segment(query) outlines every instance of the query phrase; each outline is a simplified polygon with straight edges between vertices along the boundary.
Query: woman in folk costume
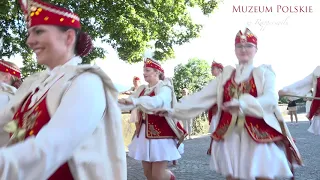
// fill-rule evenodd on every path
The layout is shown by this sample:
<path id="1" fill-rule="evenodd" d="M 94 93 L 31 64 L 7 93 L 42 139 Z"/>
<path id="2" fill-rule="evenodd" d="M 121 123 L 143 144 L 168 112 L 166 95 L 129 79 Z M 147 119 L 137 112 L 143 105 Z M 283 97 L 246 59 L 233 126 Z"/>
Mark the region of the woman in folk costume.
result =
<path id="1" fill-rule="evenodd" d="M 239 61 L 239 65 L 235 68 L 228 66 L 224 68 L 222 74 L 212 81 L 200 91 L 192 95 L 182 102 L 177 104 L 174 109 L 159 110 L 154 113 L 179 119 L 188 119 L 196 116 L 210 107 L 214 104 L 218 104 L 217 121 L 216 129 L 212 134 L 213 141 L 210 162 L 211 169 L 215 170 L 230 179 L 244 179 L 248 180 L 261 179 L 269 179 L 294 177 L 290 168 L 293 162 L 301 165 L 300 156 L 283 120 L 277 108 L 278 99 L 278 95 L 275 89 L 275 75 L 270 66 L 266 65 L 262 65 L 258 67 L 253 67 L 253 59 L 257 51 L 257 37 L 247 28 L 243 34 L 240 30 L 235 39 L 235 53 Z M 287 158 L 284 146 L 288 151 L 288 160 Z"/>
<path id="2" fill-rule="evenodd" d="M 15 94 L 21 83 L 21 73 L 19 67 L 15 65 L 16 64 L 4 60 L 0 60 L 0 110 L 1 110 L 7 106 L 9 102 Z M 0 135 L 0 144 L 1 146 L 9 141 L 9 134 L 5 133 L 4 135 Z"/>
<path id="3" fill-rule="evenodd" d="M 127 108 L 128 109 L 137 108 L 138 112 L 137 120 L 138 124 L 135 136 L 128 148 L 129 148 L 129 156 L 137 160 L 142 161 L 142 165 L 144 169 L 144 173 L 148 180 L 154 179 L 169 180 L 174 180 L 175 177 L 171 171 L 167 170 L 168 162 L 179 159 L 181 156 L 178 149 L 186 134 L 180 123 L 171 119 L 158 116 L 153 114 L 152 111 L 159 108 L 172 108 L 176 103 L 176 99 L 171 79 L 164 78 L 164 71 L 161 66 L 155 59 L 147 58 L 144 64 L 143 73 L 145 80 L 149 84 L 140 86 L 136 92 L 130 97 L 126 99 L 120 99 L 119 102 L 123 109 Z"/>
<path id="4" fill-rule="evenodd" d="M 141 82 L 140 83 L 140 78 L 136 76 L 134 76 L 133 80 L 133 84 L 134 86 L 128 90 L 124 92 L 123 93 L 123 94 L 130 95 L 134 93 L 138 88 L 139 87 Z"/>
<path id="5" fill-rule="evenodd" d="M 214 104 L 208 111 L 209 130 L 210 135 L 215 129 L 215 124 L 217 123 L 211 123 L 214 118 L 215 121 L 216 114 L 218 109 L 217 104 Z M 223 69 L 223 65 L 220 63 L 216 63 L 218 62 L 213 61 L 211 66 L 211 70 L 212 76 L 216 77 L 220 75 L 222 73 Z M 211 139 L 208 150 L 207 149 L 207 154 L 210 155 L 211 155 L 211 148 L 213 140 L 212 137 Z"/>
<path id="6" fill-rule="evenodd" d="M 15 93 L 17 89 L 20 86 L 21 82 L 21 72 L 18 66 L 13 63 L 4 60 L 0 60 L 0 105 L 0 109 L 1 109 L 7 105 L 9 101 Z"/>
<path id="7" fill-rule="evenodd" d="M 313 72 L 301 80 L 298 81 L 290 85 L 285 87 L 281 90 L 279 91 L 279 95 L 282 96 L 287 95 L 306 96 L 313 87 L 313 95 L 310 97 L 315 97 L 319 98 L 320 96 L 320 66 L 319 66 L 315 68 Z M 307 113 L 307 118 L 311 121 L 311 125 L 308 129 L 309 132 L 314 134 L 316 135 L 320 135 L 320 100 L 312 100 L 311 106 L 308 115 Z M 288 96 L 289 100 L 294 100 L 299 98 L 297 98 L 293 97 L 289 97 Z"/>
<path id="8" fill-rule="evenodd" d="M 209 133 L 212 133 L 214 130 L 215 129 L 214 124 L 216 123 L 211 123 L 215 116 L 218 108 L 217 105 L 217 104 L 213 105 L 208 111 L 208 119 L 210 127 L 209 128 Z M 223 65 L 221 63 L 213 62 L 212 63 L 211 70 L 212 76 L 216 77 L 220 75 L 222 73 L 223 69 Z"/>
<path id="9" fill-rule="evenodd" d="M 123 142 L 121 123 L 121 112 L 117 103 L 118 94 L 109 77 L 97 66 L 85 65 L 78 65 L 81 61 L 81 57 L 87 55 L 93 47 L 90 37 L 80 30 L 80 21 L 79 16 L 66 9 L 38 0 L 28 0 L 20 2 L 27 21 L 28 29 L 27 45 L 36 53 L 38 63 L 47 66 L 47 70 L 30 76 L 26 78 L 11 101 L 9 106 L 0 112 L 1 125 L 5 124 L 4 129 L 11 137 L 6 147 L 0 149 L 0 179 L 29 180 L 61 179 L 66 180 L 127 180 L 125 148 Z"/>

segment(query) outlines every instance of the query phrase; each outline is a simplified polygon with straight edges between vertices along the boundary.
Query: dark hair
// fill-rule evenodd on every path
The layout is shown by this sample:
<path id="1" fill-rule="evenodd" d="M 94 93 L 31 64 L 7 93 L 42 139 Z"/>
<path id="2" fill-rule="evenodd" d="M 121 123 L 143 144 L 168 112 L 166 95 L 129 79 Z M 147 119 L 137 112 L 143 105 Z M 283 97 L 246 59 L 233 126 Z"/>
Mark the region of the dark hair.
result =
<path id="1" fill-rule="evenodd" d="M 21 86 L 22 82 L 22 80 L 18 78 L 12 77 L 11 81 L 11 85 L 15 87 L 17 89 Z"/>
<path id="2" fill-rule="evenodd" d="M 160 80 L 164 80 L 165 78 L 165 77 L 164 73 L 160 72 L 159 77 Z"/>
<path id="3" fill-rule="evenodd" d="M 79 29 L 71 27 L 61 26 L 56 26 L 63 32 L 65 32 L 70 29 L 74 30 L 76 34 L 76 41 L 75 50 L 75 54 L 80 56 L 83 57 L 87 55 L 91 52 L 93 45 L 91 38 L 88 34 L 83 32 Z"/>

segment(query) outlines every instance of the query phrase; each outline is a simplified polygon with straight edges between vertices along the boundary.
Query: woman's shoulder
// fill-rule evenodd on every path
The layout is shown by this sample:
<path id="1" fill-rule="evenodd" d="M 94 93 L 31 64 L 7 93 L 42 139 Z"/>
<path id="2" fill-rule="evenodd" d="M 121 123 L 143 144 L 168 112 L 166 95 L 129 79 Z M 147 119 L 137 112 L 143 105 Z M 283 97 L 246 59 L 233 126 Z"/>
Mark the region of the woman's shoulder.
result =
<path id="1" fill-rule="evenodd" d="M 271 65 L 267 64 L 264 64 L 260 65 L 258 67 L 254 68 L 254 71 L 260 72 L 264 74 L 265 73 L 270 73 L 274 75 L 275 75 L 275 73 Z"/>

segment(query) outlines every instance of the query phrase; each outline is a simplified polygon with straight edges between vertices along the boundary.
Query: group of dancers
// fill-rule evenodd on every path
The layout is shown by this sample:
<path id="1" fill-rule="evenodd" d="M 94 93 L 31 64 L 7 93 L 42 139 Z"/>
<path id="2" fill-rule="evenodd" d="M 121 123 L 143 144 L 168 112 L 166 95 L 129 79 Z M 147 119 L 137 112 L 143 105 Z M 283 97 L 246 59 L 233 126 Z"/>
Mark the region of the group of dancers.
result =
<path id="1" fill-rule="evenodd" d="M 210 169 L 224 175 L 228 180 L 245 179 L 269 180 L 279 178 L 294 178 L 293 166 L 302 166 L 302 159 L 279 110 L 278 105 L 279 95 L 306 95 L 311 88 L 312 82 L 307 89 L 304 83 L 297 83 L 301 85 L 291 85 L 277 92 L 275 88 L 275 74 L 270 65 L 253 66 L 253 61 L 258 49 L 258 39 L 247 27 L 244 32 L 240 31 L 235 36 L 235 53 L 239 63 L 236 67 L 229 66 L 223 67 L 221 63 L 212 62 L 212 75 L 216 77 L 200 91 L 183 97 L 179 102 L 176 101 L 171 80 L 163 78 L 164 70 L 159 62 L 151 58 L 147 58 L 144 63 L 143 72 L 144 79 L 149 84 L 139 86 L 133 94 L 127 98 L 120 99 L 119 103 L 122 110 L 129 109 L 137 111 L 135 115 L 137 127 L 134 138 L 129 146 L 129 156 L 142 162 L 145 176 L 148 180 L 159 179 L 176 179 L 175 175 L 167 168 L 169 162 L 179 159 L 181 155 L 178 150 L 183 138 L 187 136 L 188 131 L 184 130 L 185 126 L 180 123 L 194 118 L 203 112 L 207 111 L 210 125 L 209 132 L 211 136 L 211 141 L 207 152 L 210 156 Z M 308 118 L 312 119 L 319 107 L 314 100 Z"/>
<path id="2" fill-rule="evenodd" d="M 216 77 L 198 92 L 187 94 L 177 102 L 172 80 L 165 77 L 165 72 L 160 63 L 151 57 L 147 57 L 142 68 L 146 85 L 137 84 L 128 92 L 129 98 L 118 99 L 118 92 L 107 74 L 96 65 L 80 65 L 82 58 L 92 50 L 92 42 L 90 36 L 81 30 L 80 17 L 68 9 L 38 0 L 19 0 L 28 29 L 27 44 L 36 55 L 38 64 L 45 65 L 48 69 L 25 78 L 21 84 L 21 70 L 12 63 L 2 60 L 0 62 L 1 101 L 0 118 L 0 179 L 33 180 L 57 179 L 72 180 L 123 180 L 130 179 L 127 175 L 126 156 L 122 132 L 121 110 L 131 112 L 131 122 L 136 123 L 136 131 L 129 148 L 129 156 L 142 162 L 145 177 L 149 180 L 176 180 L 174 173 L 168 169 L 168 162 L 178 160 L 183 152 L 183 141 L 188 136 L 187 125 L 182 125 L 204 112 L 208 111 L 209 116 L 211 139 L 208 151 L 211 169 L 225 176 L 227 180 L 246 179 L 269 180 L 279 178 L 294 178 L 293 165 L 302 165 L 302 159 L 278 108 L 279 95 L 290 95 L 304 96 L 313 88 L 313 97 L 320 97 L 320 67 L 316 68 L 313 73 L 301 80 L 276 92 L 275 85 L 276 76 L 270 65 L 253 66 L 253 61 L 258 49 L 258 39 L 249 29 L 237 32 L 234 43 L 235 54 L 239 62 L 236 67 L 228 66 L 224 67 L 218 63 L 212 63 L 212 74 Z M 313 99 L 308 117 L 315 128 L 319 126 L 320 102 Z"/>

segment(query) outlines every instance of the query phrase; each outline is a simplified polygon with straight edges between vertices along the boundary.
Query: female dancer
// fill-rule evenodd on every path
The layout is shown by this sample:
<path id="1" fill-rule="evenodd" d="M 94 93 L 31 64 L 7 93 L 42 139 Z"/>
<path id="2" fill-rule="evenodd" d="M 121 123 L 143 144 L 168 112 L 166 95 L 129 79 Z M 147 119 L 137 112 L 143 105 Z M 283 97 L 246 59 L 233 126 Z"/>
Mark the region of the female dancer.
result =
<path id="1" fill-rule="evenodd" d="M 129 108 L 138 108 L 138 124 L 134 138 L 129 146 L 129 156 L 142 162 L 144 173 L 148 180 L 158 179 L 165 180 L 173 180 L 176 178 L 171 171 L 167 170 L 168 162 L 179 159 L 181 156 L 179 152 L 178 147 L 182 142 L 186 134 L 180 123 L 171 119 L 152 114 L 152 110 L 159 108 L 171 108 L 176 104 L 176 99 L 171 81 L 167 79 L 164 79 L 164 71 L 161 66 L 155 59 L 147 58 L 144 64 L 143 73 L 145 80 L 148 84 L 140 86 L 133 96 L 126 99 L 120 99 L 119 102 L 122 109 Z"/>
<path id="2" fill-rule="evenodd" d="M 216 114 L 218 109 L 217 104 L 214 104 L 208 111 L 209 130 L 210 135 L 215 129 L 216 122 L 211 122 L 215 120 Z M 213 61 L 211 66 L 211 70 L 212 76 L 217 77 L 222 73 L 223 69 L 223 65 L 220 63 L 216 63 L 218 62 Z M 210 155 L 211 155 L 211 148 L 213 140 L 212 137 L 211 139 L 208 150 L 207 149 L 207 154 Z"/>
<path id="3" fill-rule="evenodd" d="M 26 78 L 9 104 L 0 114 L 0 124 L 11 137 L 5 148 L 0 149 L 0 179 L 33 180 L 37 179 L 62 180 L 88 180 L 114 179 L 127 180 L 126 165 L 126 158 L 122 135 L 121 120 L 121 113 L 117 103 L 118 94 L 109 77 L 96 66 L 86 65 L 78 65 L 81 61 L 80 57 L 88 54 L 93 46 L 91 40 L 87 33 L 81 32 L 80 17 L 69 10 L 37 0 L 20 1 L 27 22 L 28 33 L 27 44 L 36 54 L 38 63 L 47 66 L 47 70 L 30 76 Z"/>
<path id="4" fill-rule="evenodd" d="M 223 174 L 228 179 L 247 179 L 245 180 L 264 179 L 286 178 L 294 176 L 290 168 L 292 164 L 291 159 L 296 163 L 301 164 L 301 159 L 289 133 L 286 126 L 282 121 L 280 123 L 274 113 L 278 102 L 278 95 L 275 89 L 275 75 L 270 66 L 264 65 L 257 67 L 253 67 L 253 60 L 257 50 L 257 37 L 247 28 L 243 34 L 240 30 L 235 39 L 235 53 L 239 61 L 239 65 L 235 68 L 228 66 L 223 69 L 223 73 L 211 82 L 200 91 L 186 98 L 183 102 L 179 103 L 172 109 L 157 110 L 155 113 L 160 115 L 178 119 L 188 119 L 196 116 L 216 103 L 218 104 L 218 110 L 217 115 L 218 123 L 215 130 L 212 134 L 213 141 L 210 162 L 211 169 Z M 288 158 L 286 157 L 285 146 L 288 151 Z"/>
<path id="5" fill-rule="evenodd" d="M 15 93 L 17 89 L 21 84 L 21 72 L 18 66 L 11 62 L 3 60 L 0 60 L 0 109 L 1 109 L 6 106 L 11 98 Z"/>

